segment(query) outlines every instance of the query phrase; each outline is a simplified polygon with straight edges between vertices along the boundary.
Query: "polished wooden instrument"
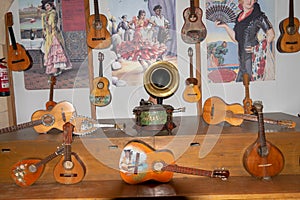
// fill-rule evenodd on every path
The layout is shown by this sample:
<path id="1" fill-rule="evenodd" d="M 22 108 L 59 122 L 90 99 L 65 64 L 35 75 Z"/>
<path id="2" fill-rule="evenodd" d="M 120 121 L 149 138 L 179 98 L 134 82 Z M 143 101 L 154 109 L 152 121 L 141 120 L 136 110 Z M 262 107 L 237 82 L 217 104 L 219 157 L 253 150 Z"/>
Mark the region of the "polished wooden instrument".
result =
<path id="1" fill-rule="evenodd" d="M 90 48 L 95 49 L 101 49 L 109 47 L 111 44 L 111 35 L 107 29 L 107 19 L 105 15 L 101 14 L 99 14 L 99 9 L 98 0 L 94 0 L 94 14 L 89 16 L 88 22 L 89 28 L 87 35 L 87 44 Z"/>
<path id="2" fill-rule="evenodd" d="M 274 145 L 268 141 L 266 139 L 264 128 L 263 111 L 262 113 L 263 106 L 261 102 L 256 101 L 253 105 L 257 112 L 258 118 L 258 137 L 256 141 L 247 148 L 244 154 L 243 159 L 243 163 L 244 167 L 249 174 L 257 178 L 268 180 L 272 177 L 277 175 L 281 172 L 284 167 L 284 157 L 281 151 Z"/>
<path id="3" fill-rule="evenodd" d="M 152 147 L 145 143 L 139 140 L 132 140 L 125 146 L 121 155 L 120 161 L 119 165 L 121 178 L 127 183 L 132 184 L 136 184 L 150 180 L 154 180 L 160 182 L 167 182 L 171 180 L 174 172 L 188 174 L 192 175 L 205 176 L 213 178 L 219 178 L 225 181 L 229 176 L 229 171 L 224 169 L 212 171 L 179 166 L 175 164 L 174 157 L 173 153 L 169 150 L 156 150 Z"/>
<path id="4" fill-rule="evenodd" d="M 250 114 L 254 113 L 252 111 L 252 99 L 250 98 L 249 85 L 249 75 L 248 73 L 244 73 L 243 76 L 243 82 L 245 90 L 245 98 L 243 99 L 244 113 L 246 114 Z"/>
<path id="5" fill-rule="evenodd" d="M 294 16 L 294 7 L 293 0 L 289 0 L 289 17 L 281 21 L 279 25 L 280 33 L 281 33 L 277 41 L 277 48 L 279 52 L 285 53 L 289 53 L 298 52 L 300 49 L 300 43 L 299 24 L 299 19 L 295 17 Z"/>
<path id="6" fill-rule="evenodd" d="M 223 123 L 221 122 L 226 122 L 234 126 L 238 126 L 242 124 L 244 120 L 254 121 L 258 121 L 258 117 L 254 115 L 244 114 L 244 109 L 242 105 L 237 103 L 232 104 L 228 104 L 224 102 L 221 98 L 215 96 L 207 99 L 204 104 L 203 109 L 203 119 L 206 123 L 211 124 L 213 125 Z M 294 121 L 288 120 L 282 120 L 264 119 L 264 122 L 269 124 L 273 124 L 282 126 L 286 128 L 295 128 L 296 124 Z"/>
<path id="7" fill-rule="evenodd" d="M 188 102 L 193 103 L 193 102 L 197 102 L 199 101 L 201 97 L 201 93 L 198 86 L 198 81 L 195 77 L 194 79 L 193 70 L 193 50 L 190 46 L 188 49 L 188 53 L 190 60 L 190 77 L 186 79 L 185 84 L 186 82 L 186 87 L 183 94 L 183 99 Z"/>
<path id="8" fill-rule="evenodd" d="M 205 39 L 207 34 L 207 30 L 202 20 L 203 10 L 199 7 L 195 7 L 195 3 L 194 0 L 190 0 L 190 7 L 186 8 L 183 12 L 184 24 L 181 30 L 181 37 L 184 42 L 190 44 L 195 44 L 201 42 Z"/>
<path id="9" fill-rule="evenodd" d="M 86 168 L 84 164 L 77 154 L 74 152 L 72 152 L 71 145 L 73 139 L 72 136 L 74 128 L 74 127 L 70 122 L 66 122 L 63 126 L 64 149 L 64 152 L 62 157 L 58 163 L 56 165 L 53 172 L 55 180 L 60 183 L 63 184 L 74 184 L 80 182 L 84 177 L 86 173 Z"/>
<path id="10" fill-rule="evenodd" d="M 112 98 L 111 93 L 109 89 L 109 80 L 105 77 L 103 75 L 103 66 L 104 54 L 101 52 L 98 53 L 99 67 L 99 77 L 94 78 L 93 83 L 93 88 L 90 95 L 90 101 L 93 105 L 102 107 L 108 105 L 111 101 Z"/>
<path id="11" fill-rule="evenodd" d="M 60 147 L 56 151 L 45 158 L 41 160 L 39 159 L 28 159 L 20 161 L 16 163 L 12 166 L 11 172 L 11 176 L 13 180 L 14 180 L 16 184 L 22 187 L 26 187 L 31 185 L 35 183 L 39 178 L 43 172 L 45 164 L 46 164 L 50 161 L 63 153 L 64 147 L 64 146 Z"/>
<path id="12" fill-rule="evenodd" d="M 56 78 L 55 76 L 51 76 L 50 81 L 49 79 L 50 87 L 49 100 L 46 104 L 46 108 L 47 110 L 51 110 L 57 103 L 54 101 L 53 100 L 53 96 L 54 86 L 56 83 Z"/>

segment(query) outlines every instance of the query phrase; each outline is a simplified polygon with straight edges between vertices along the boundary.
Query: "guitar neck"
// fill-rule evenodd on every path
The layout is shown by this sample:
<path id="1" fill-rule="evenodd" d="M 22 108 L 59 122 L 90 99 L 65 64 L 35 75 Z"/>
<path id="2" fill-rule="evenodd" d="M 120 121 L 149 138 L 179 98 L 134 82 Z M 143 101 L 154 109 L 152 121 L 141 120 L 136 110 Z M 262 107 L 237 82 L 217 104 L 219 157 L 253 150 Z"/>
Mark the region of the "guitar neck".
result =
<path id="1" fill-rule="evenodd" d="M 294 9 L 293 0 L 289 0 L 289 26 L 293 27 L 294 25 Z"/>
<path id="2" fill-rule="evenodd" d="M 190 78 L 193 78 L 193 66 L 192 62 L 193 62 L 192 56 L 190 56 Z"/>
<path id="3" fill-rule="evenodd" d="M 191 14 L 195 14 L 195 4 L 194 0 L 190 0 L 190 10 Z"/>
<path id="4" fill-rule="evenodd" d="M 13 49 L 16 50 L 17 48 L 16 40 L 14 34 L 13 28 L 12 27 L 8 27 L 9 32 L 10 36 Z"/>
<path id="5" fill-rule="evenodd" d="M 95 14 L 94 12 L 95 16 L 95 20 L 96 22 L 100 22 L 99 10 L 98 1 L 99 0 L 94 0 L 94 10 Z"/>
<path id="6" fill-rule="evenodd" d="M 99 77 L 103 77 L 103 63 L 101 60 L 99 63 Z"/>
<path id="7" fill-rule="evenodd" d="M 177 165 L 168 165 L 164 167 L 163 170 L 166 171 L 174 172 L 178 173 L 194 175 L 202 176 L 206 176 L 211 177 L 212 175 L 212 171 L 205 170 L 192 168 L 179 166 Z"/>
<path id="8" fill-rule="evenodd" d="M 19 130 L 30 127 L 36 126 L 42 124 L 42 120 L 40 120 L 42 119 L 33 121 L 25 123 L 24 123 L 17 125 L 4 128 L 0 129 L 0 134 L 7 133 Z"/>

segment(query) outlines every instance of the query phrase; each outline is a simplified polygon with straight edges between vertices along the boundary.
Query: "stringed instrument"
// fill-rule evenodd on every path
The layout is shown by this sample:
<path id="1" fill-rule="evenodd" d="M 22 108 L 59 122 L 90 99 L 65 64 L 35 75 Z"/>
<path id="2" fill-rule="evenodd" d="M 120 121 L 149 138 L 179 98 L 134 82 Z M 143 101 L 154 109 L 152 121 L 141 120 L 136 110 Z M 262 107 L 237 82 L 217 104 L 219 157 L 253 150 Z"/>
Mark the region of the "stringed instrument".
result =
<path id="1" fill-rule="evenodd" d="M 295 17 L 294 16 L 294 9 L 293 0 L 289 0 L 289 17 L 281 21 L 279 25 L 280 33 L 281 33 L 277 41 L 277 48 L 279 52 L 284 53 L 289 53 L 298 52 L 300 49 L 300 43 L 299 24 L 299 19 Z"/>
<path id="2" fill-rule="evenodd" d="M 243 158 L 243 163 L 244 167 L 249 174 L 257 178 L 268 180 L 272 177 L 277 175 L 281 172 L 284 167 L 284 157 L 281 151 L 274 145 L 268 141 L 266 139 L 264 127 L 263 111 L 262 113 L 263 106 L 261 102 L 257 101 L 253 105 L 257 112 L 258 118 L 258 137 L 256 141 L 246 149 Z"/>
<path id="3" fill-rule="evenodd" d="M 13 71 L 23 71 L 31 67 L 32 65 L 32 59 L 31 57 L 26 50 L 21 44 L 17 43 L 14 34 L 13 27 L 13 17 L 12 12 L 8 12 L 5 16 L 6 24 L 7 29 L 8 29 L 11 41 L 11 45 L 8 47 L 8 51 L 7 64 L 8 68 Z"/>
<path id="4" fill-rule="evenodd" d="M 103 75 L 103 66 L 104 54 L 101 52 L 98 53 L 99 67 L 99 77 L 94 78 L 93 83 L 93 88 L 90 95 L 90 101 L 93 105 L 102 107 L 107 105 L 111 102 L 112 96 L 111 98 L 111 93 L 109 89 L 109 80 L 105 77 Z"/>
<path id="5" fill-rule="evenodd" d="M 46 104 L 46 108 L 47 110 L 51 110 L 57 103 L 54 101 L 53 100 L 53 96 L 54 86 L 56 83 L 56 78 L 55 76 L 51 76 L 50 81 L 49 79 L 50 87 L 49 100 Z"/>
<path id="6" fill-rule="evenodd" d="M 211 124 L 214 125 L 219 124 L 223 122 L 226 122 L 234 126 L 238 126 L 242 124 L 244 120 L 254 121 L 258 121 L 258 117 L 254 115 L 244 114 L 244 109 L 242 105 L 237 103 L 231 104 L 230 105 L 225 103 L 221 98 L 217 97 L 209 97 L 205 102 L 203 108 L 203 119 L 207 124 Z M 273 124 L 283 126 L 286 128 L 295 128 L 296 124 L 294 121 L 288 120 L 282 120 L 264 119 L 264 122 L 269 124 Z"/>
<path id="7" fill-rule="evenodd" d="M 181 30 L 181 37 L 184 42 L 190 44 L 195 44 L 201 42 L 205 39 L 207 34 L 207 30 L 202 20 L 203 10 L 199 7 L 195 7 L 194 0 L 190 0 L 190 7 L 186 8 L 183 13 L 184 23 L 184 24 Z"/>
<path id="8" fill-rule="evenodd" d="M 193 59 L 193 50 L 190 46 L 188 49 L 188 53 L 190 60 L 190 77 L 185 81 L 186 85 L 186 87 L 183 94 L 183 99 L 188 102 L 192 103 L 193 102 L 197 102 L 199 101 L 201 97 L 201 93 L 198 86 L 198 81 L 193 75 L 193 63 L 192 65 Z"/>
<path id="9" fill-rule="evenodd" d="M 250 98 L 249 85 L 249 75 L 248 73 L 244 73 L 243 76 L 243 83 L 245 90 L 245 98 L 243 99 L 244 113 L 246 114 L 250 114 L 254 113 L 252 111 L 252 99 Z"/>
<path id="10" fill-rule="evenodd" d="M 55 167 L 54 170 L 54 177 L 56 181 L 62 184 L 74 184 L 80 182 L 84 177 L 86 173 L 86 168 L 84 164 L 77 154 L 74 152 L 72 152 L 71 144 L 73 139 L 72 136 L 74 128 L 74 127 L 70 122 L 66 122 L 63 126 L 64 149 L 64 152 L 62 157 Z"/>
<path id="11" fill-rule="evenodd" d="M 23 187 L 29 186 L 35 183 L 39 178 L 43 172 L 45 164 L 63 153 L 64 147 L 64 146 L 60 147 L 56 151 L 45 158 L 41 160 L 39 159 L 29 159 L 20 161 L 16 163 L 12 166 L 11 172 L 11 176 L 15 183 L 20 186 Z"/>
<path id="12" fill-rule="evenodd" d="M 30 127 L 33 127 L 36 132 L 39 133 L 45 133 L 54 128 L 61 130 L 62 130 L 63 125 L 64 123 L 69 121 L 76 113 L 75 109 L 72 104 L 66 101 L 62 101 L 54 106 L 52 110 L 39 110 L 33 113 L 31 117 L 31 122 L 24 123 L 17 125 L 4 128 L 0 129 L 0 134 L 11 132 L 19 130 Z"/>
<path id="13" fill-rule="evenodd" d="M 107 18 L 104 14 L 99 14 L 99 9 L 98 0 L 94 0 L 94 14 L 89 16 L 88 21 L 89 29 L 87 35 L 87 44 L 90 48 L 95 49 L 101 49 L 109 47 L 111 44 L 111 36 L 108 30 L 107 29 Z"/>
<path id="14" fill-rule="evenodd" d="M 219 178 L 225 181 L 229 176 L 229 171 L 224 169 L 220 170 L 216 170 L 212 171 L 179 166 L 175 164 L 174 157 L 173 153 L 169 150 L 166 149 L 162 150 L 156 150 L 149 145 L 139 140 L 133 140 L 126 144 L 123 150 L 121 155 L 119 164 L 120 174 L 121 178 L 127 183 L 132 184 L 136 184 L 151 180 L 154 180 L 160 182 L 169 182 L 172 178 L 174 172 L 179 173 L 202 176 L 205 176 L 213 178 Z"/>

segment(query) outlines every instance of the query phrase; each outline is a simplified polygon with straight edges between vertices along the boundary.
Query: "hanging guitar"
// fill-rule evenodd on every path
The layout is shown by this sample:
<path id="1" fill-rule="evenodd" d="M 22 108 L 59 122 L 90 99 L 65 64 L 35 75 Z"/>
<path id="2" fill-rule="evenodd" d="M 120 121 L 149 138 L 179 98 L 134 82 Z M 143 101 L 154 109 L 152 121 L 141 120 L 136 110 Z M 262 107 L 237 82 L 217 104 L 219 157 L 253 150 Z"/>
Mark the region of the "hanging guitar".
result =
<path id="1" fill-rule="evenodd" d="M 54 86 L 56 83 L 56 78 L 55 76 L 51 76 L 50 81 L 49 79 L 50 85 L 49 101 L 46 103 L 46 108 L 47 110 L 51 110 L 57 103 L 54 101 L 53 100 L 53 96 Z"/>
<path id="2" fill-rule="evenodd" d="M 258 116 L 258 137 L 256 141 L 246 149 L 243 158 L 243 163 L 244 167 L 248 173 L 257 178 L 268 180 L 272 177 L 278 175 L 282 170 L 284 166 L 284 157 L 281 151 L 275 146 L 271 143 L 267 141 L 265 135 L 264 126 L 263 111 L 262 113 L 263 106 L 261 102 L 257 101 L 253 104 Z"/>
<path id="3" fill-rule="evenodd" d="M 299 24 L 299 19 L 295 17 L 294 16 L 294 9 L 293 0 L 289 0 L 289 17 L 281 21 L 279 25 L 280 33 L 281 33 L 277 41 L 277 48 L 279 52 L 284 53 L 289 53 L 298 52 L 300 49 L 300 43 Z"/>
<path id="4" fill-rule="evenodd" d="M 203 12 L 201 8 L 197 7 L 195 7 L 194 0 L 190 0 L 190 7 L 186 8 L 183 13 L 184 23 L 184 24 L 181 30 L 181 37 L 184 42 L 190 44 L 195 44 L 201 42 L 205 39 L 207 34 L 207 30 L 203 22 L 202 23 L 202 18 Z"/>
<path id="5" fill-rule="evenodd" d="M 193 77 L 193 65 L 192 63 L 193 59 L 192 60 L 193 54 L 193 50 L 190 46 L 188 49 L 188 53 L 190 60 L 190 76 L 187 80 L 186 78 L 186 87 L 184 91 L 183 96 L 184 100 L 191 103 L 193 102 L 197 102 L 199 101 L 201 97 L 201 93 L 198 86 L 198 81 L 197 79 Z"/>
<path id="6" fill-rule="evenodd" d="M 72 138 L 74 127 L 70 122 L 68 122 L 63 125 L 64 150 L 64 152 L 62 157 L 55 167 L 54 170 L 54 177 L 56 181 L 62 184 L 74 184 L 80 182 L 84 177 L 86 172 L 86 168 L 84 164 L 77 154 L 74 152 L 72 152 L 71 145 L 73 139 Z"/>
<path id="7" fill-rule="evenodd" d="M 59 148 L 56 151 L 45 158 L 41 160 L 39 159 L 29 159 L 20 161 L 14 164 L 11 171 L 11 176 L 15 183 L 20 186 L 23 187 L 29 186 L 35 183 L 39 178 L 43 172 L 45 164 L 46 164 L 50 161 L 63 153 L 64 148 L 63 146 Z"/>
<path id="8" fill-rule="evenodd" d="M 105 15 L 101 14 L 99 14 L 99 11 L 98 0 L 94 0 L 94 14 L 89 16 L 88 21 L 89 29 L 87 35 L 87 44 L 90 48 L 95 49 L 101 49 L 109 47 L 111 44 L 111 36 L 108 30 L 107 29 L 107 19 Z"/>
<path id="9" fill-rule="evenodd" d="M 9 32 L 10 37 L 11 41 L 11 45 L 8 47 L 8 51 L 7 64 L 8 68 L 12 70 L 13 71 L 23 71 L 31 67 L 32 63 L 32 59 L 28 53 L 22 45 L 16 42 L 13 30 L 13 17 L 12 12 L 8 12 L 5 16 L 6 18 L 6 26 Z"/>
<path id="10" fill-rule="evenodd" d="M 243 83 L 245 90 L 245 98 L 243 99 L 244 113 L 247 114 L 252 114 L 252 99 L 250 98 L 249 85 L 249 75 L 248 73 L 244 73 L 243 76 Z"/>
<path id="11" fill-rule="evenodd" d="M 54 128 L 61 130 L 62 130 L 62 128 L 64 123 L 69 121 L 76 113 L 75 109 L 71 103 L 64 101 L 55 105 L 52 110 L 39 110 L 33 113 L 31 117 L 31 122 L 24 123 L 14 126 L 12 126 L 0 129 L 0 134 L 11 132 L 12 132 L 26 128 L 31 127 L 33 127 L 36 132 L 39 133 L 45 133 L 49 131 Z"/>
<path id="12" fill-rule="evenodd" d="M 234 126 L 238 126 L 242 124 L 244 120 L 254 121 L 258 121 L 257 116 L 254 115 L 244 114 L 244 109 L 242 105 L 237 103 L 231 104 L 230 105 L 225 103 L 221 98 L 217 97 L 209 97 L 205 102 L 203 108 L 203 119 L 207 124 L 211 124 L 214 125 L 219 124 L 225 121 L 230 124 Z M 295 128 L 296 124 L 294 121 L 288 120 L 282 120 L 264 119 L 264 122 L 269 124 L 273 124 L 283 126 L 286 128 Z"/>
<path id="13" fill-rule="evenodd" d="M 163 150 L 156 150 L 147 144 L 141 141 L 137 140 L 133 140 L 126 144 L 123 150 L 121 155 L 119 164 L 120 174 L 121 178 L 127 183 L 132 184 L 136 184 L 150 180 L 154 180 L 160 182 L 169 182 L 172 178 L 174 172 L 179 173 L 210 177 L 213 178 L 219 178 L 225 181 L 229 176 L 229 170 L 216 170 L 212 171 L 179 166 L 175 164 L 173 152 L 165 149 Z"/>
<path id="14" fill-rule="evenodd" d="M 109 80 L 105 77 L 103 75 L 103 66 L 104 54 L 100 52 L 98 53 L 99 67 L 99 77 L 94 78 L 93 83 L 93 88 L 90 95 L 90 102 L 96 106 L 100 106 L 100 107 L 108 105 L 111 101 L 112 98 L 111 95 L 109 88 Z"/>

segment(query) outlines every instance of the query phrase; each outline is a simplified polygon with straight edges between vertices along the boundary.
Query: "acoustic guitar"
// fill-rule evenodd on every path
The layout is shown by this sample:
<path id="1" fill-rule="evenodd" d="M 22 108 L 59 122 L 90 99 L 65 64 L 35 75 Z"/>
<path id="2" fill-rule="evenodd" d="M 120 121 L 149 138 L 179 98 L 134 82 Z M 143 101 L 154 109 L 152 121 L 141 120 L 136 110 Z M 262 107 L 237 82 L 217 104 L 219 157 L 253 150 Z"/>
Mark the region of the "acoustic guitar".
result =
<path id="1" fill-rule="evenodd" d="M 66 101 L 63 101 L 54 106 L 52 110 L 39 110 L 33 113 L 31 117 L 31 122 L 24 123 L 14 126 L 12 126 L 0 129 L 0 134 L 11 132 L 19 130 L 30 127 L 33 127 L 36 132 L 39 133 L 45 133 L 54 128 L 61 130 L 62 130 L 64 123 L 69 121 L 76 113 L 75 109 L 72 104 Z"/>
<path id="2" fill-rule="evenodd" d="M 258 121 L 258 117 L 254 115 L 244 114 L 244 109 L 242 105 L 237 103 L 231 104 L 226 104 L 221 98 L 217 97 L 209 97 L 205 102 L 203 108 L 203 119 L 207 124 L 211 124 L 214 125 L 219 124 L 223 122 L 226 122 L 234 126 L 238 126 L 242 124 L 244 120 L 254 121 Z M 264 119 L 264 122 L 269 124 L 273 124 L 283 126 L 286 128 L 295 128 L 296 124 L 294 121 L 288 120 L 282 120 Z"/>
<path id="3" fill-rule="evenodd" d="M 243 83 L 245 90 L 245 98 L 243 99 L 244 113 L 246 114 L 250 114 L 254 113 L 252 111 L 252 99 L 250 98 L 249 85 L 249 75 L 248 73 L 244 73 L 243 76 Z"/>
<path id="4" fill-rule="evenodd" d="M 55 76 L 51 76 L 50 81 L 49 79 L 50 87 L 49 100 L 46 104 L 46 108 L 47 110 L 51 110 L 57 103 L 54 101 L 53 100 L 53 96 L 54 86 L 56 83 L 56 78 Z"/>
<path id="5" fill-rule="evenodd" d="M 6 20 L 6 26 L 9 32 L 10 37 L 11 41 L 11 45 L 8 48 L 8 52 L 7 65 L 10 70 L 15 71 L 23 71 L 31 67 L 32 65 L 32 59 L 28 53 L 22 45 L 16 42 L 13 29 L 13 17 L 12 12 L 8 12 L 5 16 Z"/>
<path id="6" fill-rule="evenodd" d="M 293 0 L 289 0 L 289 17 L 281 21 L 279 25 L 280 33 L 281 33 L 277 41 L 277 48 L 279 52 L 284 53 L 289 53 L 298 52 L 300 49 L 300 43 L 299 24 L 299 19 L 295 17 L 294 16 L 294 9 Z"/>
<path id="7" fill-rule="evenodd" d="M 201 93 L 198 86 L 198 81 L 193 75 L 193 63 L 192 65 L 193 59 L 193 50 L 190 46 L 188 49 L 188 53 L 190 60 L 190 77 L 186 79 L 185 84 L 186 82 L 186 87 L 183 94 L 183 99 L 188 102 L 192 103 L 193 102 L 197 102 L 199 101 L 201 97 Z"/>
<path id="8" fill-rule="evenodd" d="M 111 98 L 111 93 L 109 89 L 109 80 L 105 77 L 103 75 L 103 66 L 104 54 L 101 52 L 98 53 L 99 67 L 99 77 L 94 78 L 93 83 L 93 88 L 90 95 L 90 102 L 96 106 L 98 106 L 102 107 L 107 105 L 111 102 L 112 96 Z"/>
<path id="9" fill-rule="evenodd" d="M 203 12 L 201 8 L 197 7 L 195 7 L 194 0 L 190 0 L 190 7 L 186 8 L 183 13 L 184 23 L 184 24 L 181 30 L 181 37 L 184 42 L 190 44 L 195 44 L 201 42 L 205 39 L 207 34 L 207 30 L 203 22 L 202 23 L 202 18 Z"/>
<path id="10" fill-rule="evenodd" d="M 95 49 L 101 49 L 109 47 L 111 44 L 111 36 L 108 30 L 107 29 L 107 18 L 104 14 L 99 14 L 99 9 L 98 0 L 94 0 L 94 14 L 89 16 L 88 21 L 89 29 L 87 35 L 87 44 L 90 48 Z"/>
<path id="11" fill-rule="evenodd" d="M 41 160 L 39 159 L 29 159 L 20 161 L 16 163 L 12 166 L 11 175 L 12 179 L 14 180 L 16 184 L 22 187 L 26 187 L 31 185 L 35 183 L 39 178 L 43 172 L 45 164 L 63 153 L 64 147 L 64 146 L 60 147 L 56 151 L 45 158 Z"/>
<path id="12" fill-rule="evenodd" d="M 174 172 L 179 173 L 202 176 L 205 176 L 213 178 L 219 178 L 225 181 L 229 176 L 229 171 L 224 169 L 220 170 L 216 170 L 212 171 L 179 166 L 175 164 L 174 157 L 173 153 L 169 150 L 166 149 L 162 150 L 155 150 L 154 148 L 140 140 L 133 140 L 126 144 L 122 152 L 119 163 L 120 173 L 121 178 L 127 183 L 132 184 L 136 184 L 151 180 L 154 180 L 160 182 L 169 182 L 172 178 Z"/>
<path id="13" fill-rule="evenodd" d="M 74 152 L 72 152 L 71 145 L 73 139 L 72 138 L 74 127 L 70 122 L 68 122 L 63 125 L 64 150 L 64 152 L 62 157 L 55 167 L 54 170 L 54 177 L 57 182 L 63 184 L 74 184 L 80 182 L 84 177 L 86 172 L 86 168 L 84 164 L 77 154 Z"/>
<path id="14" fill-rule="evenodd" d="M 268 180 L 272 177 L 278 175 L 282 170 L 284 166 L 284 157 L 281 151 L 274 145 L 268 141 L 266 139 L 264 128 L 264 124 L 263 113 L 262 111 L 263 107 L 262 102 L 256 101 L 253 105 L 258 115 L 258 137 L 256 141 L 246 149 L 243 158 L 243 163 L 244 167 L 249 174 L 257 178 Z"/>

